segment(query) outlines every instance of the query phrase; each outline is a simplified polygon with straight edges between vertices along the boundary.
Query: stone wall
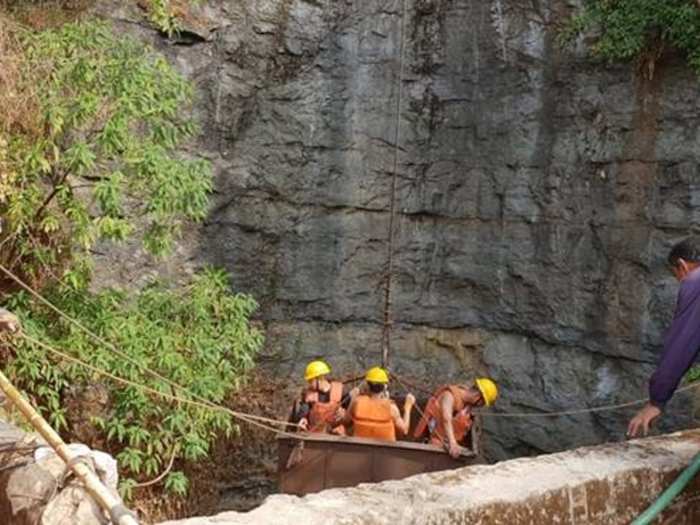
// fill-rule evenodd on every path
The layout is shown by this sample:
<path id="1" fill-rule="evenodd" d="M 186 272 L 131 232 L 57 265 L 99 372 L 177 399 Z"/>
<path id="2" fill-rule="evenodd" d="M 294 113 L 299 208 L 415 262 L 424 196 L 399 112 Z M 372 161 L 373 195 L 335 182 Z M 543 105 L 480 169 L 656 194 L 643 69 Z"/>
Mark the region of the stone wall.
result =
<path id="1" fill-rule="evenodd" d="M 457 525 L 478 523 L 482 525 L 530 525 L 534 523 L 570 525 L 626 525 L 642 512 L 667 487 L 699 451 L 700 432 L 696 430 L 661 437 L 577 450 L 550 455 L 506 461 L 492 466 L 467 467 L 462 469 L 416 476 L 405 480 L 363 485 L 356 488 L 330 490 L 300 498 L 289 496 L 272 496 L 260 507 L 248 513 L 225 513 L 210 517 L 168 522 L 162 525 L 293 525 L 316 522 L 320 519 L 329 525 Z M 654 523 L 680 525 L 692 525 L 700 521 L 700 478 L 697 478 Z"/>
<path id="2" fill-rule="evenodd" d="M 585 57 L 583 46 L 565 52 L 555 44 L 557 30 L 578 2 L 566 0 L 405 0 L 404 30 L 401 0 L 207 0 L 187 21 L 185 30 L 170 43 L 145 25 L 133 3 L 100 0 L 98 10 L 125 30 L 152 42 L 197 84 L 199 100 L 195 108 L 204 136 L 189 152 L 212 160 L 216 175 L 216 192 L 210 216 L 202 227 L 188 231 L 171 264 L 158 266 L 130 245 L 113 250 L 98 268 L 101 282 L 136 282 L 158 271 L 174 278 L 203 264 L 221 265 L 231 272 L 234 289 L 252 293 L 261 303 L 260 318 L 268 329 L 268 345 L 261 361 L 268 370 L 295 383 L 306 360 L 324 354 L 342 374 L 352 374 L 378 362 L 381 354 L 382 285 L 386 270 L 396 125 L 399 129 L 393 292 L 392 368 L 425 385 L 486 372 L 498 380 L 503 392 L 497 410 L 546 411 L 619 402 L 645 396 L 645 381 L 655 362 L 674 302 L 675 284 L 663 265 L 668 248 L 700 221 L 697 80 L 673 53 L 662 57 L 650 78 L 633 65 L 598 65 Z M 487 450 L 492 458 L 552 451 L 611 440 L 622 434 L 630 411 L 544 420 L 487 419 Z M 668 429 L 688 424 L 683 399 L 665 418 Z M 403 80 L 398 80 L 403 40 Z"/>

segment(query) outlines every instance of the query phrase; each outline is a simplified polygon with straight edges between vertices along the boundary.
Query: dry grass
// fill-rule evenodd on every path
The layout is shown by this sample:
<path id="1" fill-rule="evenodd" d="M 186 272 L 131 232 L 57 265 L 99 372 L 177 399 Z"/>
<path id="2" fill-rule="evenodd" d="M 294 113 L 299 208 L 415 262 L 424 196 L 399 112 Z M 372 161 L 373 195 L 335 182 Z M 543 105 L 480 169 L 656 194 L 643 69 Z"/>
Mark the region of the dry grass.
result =
<path id="1" fill-rule="evenodd" d="M 17 134 L 35 136 L 41 135 L 39 106 L 35 86 L 38 84 L 31 79 L 28 71 L 24 64 L 24 55 L 18 37 L 20 26 L 6 15 L 0 14 L 0 135 Z"/>
<path id="2" fill-rule="evenodd" d="M 23 25 L 32 29 L 41 30 L 62 25 L 75 20 L 80 17 L 87 8 L 94 3 L 94 0 L 0 0 L 0 8 L 11 14 L 13 18 Z"/>

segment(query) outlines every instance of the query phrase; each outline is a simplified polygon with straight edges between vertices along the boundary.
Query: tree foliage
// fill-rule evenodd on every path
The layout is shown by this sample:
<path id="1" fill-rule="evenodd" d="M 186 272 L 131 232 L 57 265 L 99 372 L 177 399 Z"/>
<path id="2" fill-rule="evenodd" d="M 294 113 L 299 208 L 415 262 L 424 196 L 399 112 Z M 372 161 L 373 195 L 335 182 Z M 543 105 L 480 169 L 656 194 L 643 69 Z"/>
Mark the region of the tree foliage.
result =
<path id="1" fill-rule="evenodd" d="M 122 359 L 61 318 L 0 274 L 0 302 L 19 314 L 29 335 L 117 376 L 169 394 L 186 395 L 146 372 L 155 371 L 209 401 L 221 403 L 244 379 L 262 342 L 262 334 L 248 323 L 257 303 L 247 295 L 231 295 L 227 275 L 211 269 L 197 275 L 187 287 L 176 289 L 155 282 L 135 294 L 109 288 L 98 293 L 91 290 L 92 252 L 97 242 L 120 242 L 137 235 L 151 254 L 166 256 L 184 221 L 198 221 L 206 216 L 212 184 L 209 163 L 178 153 L 197 129 L 188 115 L 193 89 L 161 56 L 137 41 L 116 35 L 106 23 L 88 20 L 74 21 L 43 30 L 31 30 L 0 15 L 0 79 L 5 87 L 0 93 L 0 263 L 41 290 L 52 303 L 130 356 Z M 108 449 L 116 454 L 125 478 L 122 489 L 128 494 L 136 481 L 155 476 L 174 458 L 176 464 L 205 457 L 216 434 L 236 430 L 228 415 L 154 397 L 135 387 L 114 383 L 81 366 L 21 340 L 15 349 L 2 348 L 10 376 L 37 404 L 53 425 L 78 440 L 64 406 L 69 391 L 103 383 L 107 393 L 106 405 L 93 421 Z M 188 482 L 182 471 L 174 470 L 163 480 L 166 488 L 180 494 L 186 490 Z"/>
<path id="2" fill-rule="evenodd" d="M 95 4 L 96 0 L 0 0 L 0 6 L 36 29 L 60 25 L 76 18 Z M 180 30 L 182 20 L 188 18 L 190 14 L 190 7 L 199 3 L 200 0 L 124 0 L 141 8 L 151 24 L 161 32 L 171 35 Z"/>
<path id="3" fill-rule="evenodd" d="M 145 0 L 145 5 L 148 11 L 148 17 L 153 25 L 166 34 L 171 35 L 181 29 L 181 20 L 188 15 L 190 5 L 197 3 L 197 0 Z"/>
<path id="4" fill-rule="evenodd" d="M 684 53 L 691 68 L 700 75 L 700 9 L 696 0 L 588 0 L 581 11 L 572 17 L 564 31 L 560 34 L 562 42 L 571 42 L 579 35 L 591 33 L 591 51 L 593 55 L 609 61 L 631 60 L 658 57 L 665 47 L 672 47 Z"/>
<path id="5" fill-rule="evenodd" d="M 176 146 L 195 133 L 196 127 L 185 115 L 192 96 L 191 86 L 171 68 L 165 60 L 138 43 L 114 36 L 109 27 L 98 22 L 68 24 L 48 31 L 23 33 L 19 39 L 24 55 L 21 84 L 35 92 L 38 125 L 32 126 L 38 133 L 17 133 L 7 129 L 0 139 L 0 160 L 4 167 L 0 184 L 0 214 L 3 218 L 1 263 L 37 279 L 44 268 L 57 267 L 69 255 L 71 260 L 87 252 L 100 240 L 122 241 L 132 235 L 138 223 L 145 226 L 144 244 L 150 252 L 161 255 L 167 252 L 183 220 L 200 220 L 205 216 L 211 183 L 209 165 L 201 160 L 184 158 L 176 153 Z"/>
<path id="6" fill-rule="evenodd" d="M 112 342 L 132 360 L 127 361 L 45 307 L 36 304 L 24 291 L 14 295 L 7 305 L 24 320 L 24 330 L 31 336 L 120 377 L 171 395 L 189 397 L 148 372 L 153 370 L 211 402 L 222 403 L 230 392 L 239 386 L 262 343 L 262 333 L 249 325 L 249 317 L 258 305 L 249 296 L 229 294 L 227 274 L 209 269 L 195 278 L 191 284 L 176 291 L 170 290 L 161 283 L 152 283 L 133 298 L 121 291 L 107 290 L 94 295 L 67 285 L 46 290 L 50 301 L 101 337 Z M 134 387 L 112 382 L 76 363 L 63 361 L 42 347 L 22 341 L 6 370 L 16 383 L 30 394 L 55 428 L 70 431 L 61 395 L 69 388 L 80 390 L 91 384 L 103 384 L 108 393 L 108 402 L 92 421 L 102 433 L 128 479 L 122 484 L 127 493 L 134 479 L 154 476 L 163 470 L 171 458 L 196 461 L 206 456 L 213 438 L 220 432 L 231 433 L 235 428 L 228 414 L 168 401 Z M 165 480 L 166 486 L 176 491 L 186 489 L 186 480 L 181 472 L 173 470 Z"/>

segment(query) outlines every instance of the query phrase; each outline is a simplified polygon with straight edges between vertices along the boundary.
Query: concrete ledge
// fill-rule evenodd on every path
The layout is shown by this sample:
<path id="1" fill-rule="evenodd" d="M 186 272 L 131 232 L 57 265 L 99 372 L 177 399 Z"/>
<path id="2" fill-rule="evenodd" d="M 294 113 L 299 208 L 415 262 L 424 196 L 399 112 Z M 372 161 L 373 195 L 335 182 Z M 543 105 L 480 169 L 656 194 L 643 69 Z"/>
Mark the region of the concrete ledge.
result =
<path id="1" fill-rule="evenodd" d="M 561 453 L 508 461 L 493 465 L 468 467 L 458 470 L 420 475 L 398 481 L 362 485 L 354 488 L 329 490 L 301 498 L 282 495 L 270 496 L 262 506 L 248 513 L 229 512 L 210 517 L 166 522 L 170 525 L 303 525 L 309 523 L 348 525 L 432 525 L 611 524 L 627 524 L 647 507 L 700 450 L 700 430 L 692 430 L 659 437 L 578 449 Z M 688 525 L 700 523 L 700 479 L 695 479 L 658 523 Z"/>

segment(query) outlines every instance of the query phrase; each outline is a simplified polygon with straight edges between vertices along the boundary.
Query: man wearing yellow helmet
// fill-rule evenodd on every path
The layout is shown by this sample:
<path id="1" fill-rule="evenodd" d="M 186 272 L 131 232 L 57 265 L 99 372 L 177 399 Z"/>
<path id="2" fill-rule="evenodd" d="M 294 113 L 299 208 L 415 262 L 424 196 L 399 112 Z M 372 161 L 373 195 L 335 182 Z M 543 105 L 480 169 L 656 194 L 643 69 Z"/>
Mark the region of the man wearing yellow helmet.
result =
<path id="1" fill-rule="evenodd" d="M 414 437 L 419 439 L 423 438 L 432 444 L 439 446 L 444 446 L 450 455 L 456 459 L 461 453 L 463 446 L 473 423 L 472 411 L 473 407 L 490 406 L 495 402 L 498 396 L 498 389 L 494 381 L 488 378 L 477 378 L 473 386 L 453 385 L 446 385 L 438 388 L 429 400 L 424 410 L 423 415 L 414 432 Z"/>
<path id="2" fill-rule="evenodd" d="M 394 402 L 388 398 L 386 390 L 389 379 L 387 372 L 379 367 L 372 367 L 366 374 L 365 378 L 368 388 L 368 393 L 356 396 L 351 403 L 342 421 L 346 425 L 352 422 L 353 428 L 352 436 L 378 439 L 392 441 L 396 441 L 396 429 L 403 435 L 408 433 L 410 425 L 410 415 L 415 399 L 411 393 L 407 395 L 404 405 L 403 416 Z"/>
<path id="3" fill-rule="evenodd" d="M 357 391 L 345 392 L 344 386 L 341 382 L 328 380 L 328 376 L 331 372 L 331 367 L 323 360 L 314 360 L 307 365 L 304 376 L 307 385 L 293 409 L 292 421 L 298 423 L 300 429 L 312 432 L 327 432 L 344 435 L 345 431 L 344 427 L 335 423 L 336 413 L 339 409 L 348 407 L 352 397 Z"/>

